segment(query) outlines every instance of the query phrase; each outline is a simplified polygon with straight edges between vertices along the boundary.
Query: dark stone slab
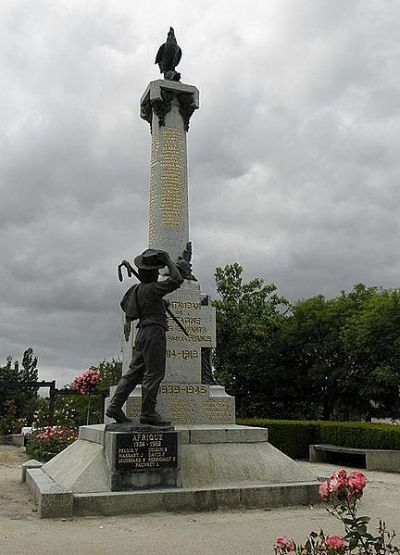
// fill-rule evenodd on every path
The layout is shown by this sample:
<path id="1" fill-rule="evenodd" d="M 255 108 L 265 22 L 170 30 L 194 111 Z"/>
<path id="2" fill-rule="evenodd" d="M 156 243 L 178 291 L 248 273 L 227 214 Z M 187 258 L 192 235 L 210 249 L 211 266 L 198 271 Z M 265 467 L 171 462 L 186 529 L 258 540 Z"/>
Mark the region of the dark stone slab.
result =
<path id="1" fill-rule="evenodd" d="M 139 472 L 148 471 L 155 471 L 165 468 L 177 468 L 177 433 L 173 432 L 153 431 L 144 430 L 133 433 L 118 433 L 116 440 L 116 455 L 115 468 L 119 471 Z"/>
<path id="2" fill-rule="evenodd" d="M 165 487 L 175 487 L 180 486 L 180 479 L 178 451 L 178 433 L 172 429 L 164 429 L 153 426 L 138 426 L 128 423 L 122 424 L 107 424 L 105 432 L 105 440 L 104 444 L 106 457 L 110 470 L 110 491 L 138 490 Z"/>

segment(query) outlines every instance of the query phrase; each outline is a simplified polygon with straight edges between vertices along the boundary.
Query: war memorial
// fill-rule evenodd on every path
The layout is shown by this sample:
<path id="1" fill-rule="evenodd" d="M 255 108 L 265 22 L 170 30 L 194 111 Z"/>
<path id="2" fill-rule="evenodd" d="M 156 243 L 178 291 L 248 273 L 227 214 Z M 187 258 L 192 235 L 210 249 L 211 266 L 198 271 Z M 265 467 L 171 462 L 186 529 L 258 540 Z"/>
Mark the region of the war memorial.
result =
<path id="1" fill-rule="evenodd" d="M 135 386 L 123 405 L 125 418 L 107 418 L 105 423 L 80 427 L 78 440 L 43 466 L 35 461 L 26 462 L 24 470 L 28 487 L 32 490 L 41 518 L 99 514 L 110 515 L 164 511 L 196 511 L 223 508 L 262 508 L 314 503 L 317 499 L 318 483 L 313 475 L 270 444 L 267 429 L 235 425 L 235 399 L 226 394 L 224 387 L 215 383 L 211 371 L 211 350 L 216 347 L 216 312 L 203 294 L 191 261 L 192 249 L 190 239 L 187 152 L 187 139 L 192 116 L 199 107 L 199 91 L 195 86 L 182 83 L 176 68 L 182 55 L 171 28 L 166 43 L 160 47 L 156 60 L 164 77 L 149 83 L 140 101 L 140 115 L 150 127 L 151 139 L 148 233 L 148 252 L 166 251 L 177 264 L 181 275 L 180 286 L 166 297 L 169 302 L 165 354 L 165 377 L 158 388 L 157 405 L 159 425 L 143 418 L 142 390 L 140 385 Z M 138 332 L 134 322 L 126 318 L 123 334 L 123 376 L 128 372 Z M 124 259 L 119 268 L 121 280 L 124 266 L 132 276 L 133 266 Z M 169 279 L 164 268 L 161 272 L 160 283 Z M 111 390 L 107 405 L 116 392 L 117 386 Z"/>

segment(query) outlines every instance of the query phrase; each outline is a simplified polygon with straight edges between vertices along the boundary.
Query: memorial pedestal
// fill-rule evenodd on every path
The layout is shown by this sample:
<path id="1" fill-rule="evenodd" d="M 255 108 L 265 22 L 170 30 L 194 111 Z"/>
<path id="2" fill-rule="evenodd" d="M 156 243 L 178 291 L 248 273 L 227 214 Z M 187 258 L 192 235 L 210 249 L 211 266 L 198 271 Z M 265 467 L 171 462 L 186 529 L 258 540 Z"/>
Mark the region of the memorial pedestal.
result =
<path id="1" fill-rule="evenodd" d="M 135 466 L 143 458 L 149 462 L 149 442 L 146 438 L 145 457 L 141 457 L 134 443 L 140 443 L 137 432 L 131 432 L 128 440 L 123 436 L 129 432 L 109 432 L 103 424 L 80 427 L 78 440 L 39 469 L 27 470 L 27 482 L 33 491 L 40 508 L 42 494 L 48 497 L 54 491 L 51 501 L 52 509 L 58 517 L 63 510 L 62 516 L 104 514 L 102 515 L 133 514 L 160 511 L 183 511 L 214 510 L 218 508 L 267 508 L 318 503 L 318 482 L 312 474 L 268 443 L 268 429 L 231 425 L 218 425 L 176 426 L 174 432 L 163 431 L 177 435 L 177 466 L 166 470 L 176 472 L 175 477 L 170 474 L 164 476 L 165 484 L 157 483 L 151 480 L 161 480 L 162 467 L 151 477 L 152 471 L 138 468 L 121 470 L 117 463 L 118 452 L 126 448 L 126 441 Z M 151 464 L 163 464 L 164 457 L 159 452 Z M 48 511 L 38 516 L 52 517 Z M 120 441 L 115 437 L 118 433 L 122 434 Z M 62 507 L 57 508 L 57 503 L 63 503 Z M 153 442 L 165 441 L 153 438 Z M 114 480 L 109 480 L 114 471 Z M 71 498 L 66 505 L 66 496 Z"/>

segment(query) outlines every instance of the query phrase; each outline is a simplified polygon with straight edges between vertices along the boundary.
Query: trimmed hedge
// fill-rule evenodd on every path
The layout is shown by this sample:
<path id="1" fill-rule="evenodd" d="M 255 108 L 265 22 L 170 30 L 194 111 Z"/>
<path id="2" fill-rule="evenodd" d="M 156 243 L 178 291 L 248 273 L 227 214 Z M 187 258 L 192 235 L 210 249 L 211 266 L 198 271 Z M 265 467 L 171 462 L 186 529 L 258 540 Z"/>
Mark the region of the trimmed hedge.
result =
<path id="1" fill-rule="evenodd" d="M 269 431 L 269 439 L 270 443 L 292 458 L 309 459 L 309 444 L 331 444 L 346 447 L 400 450 L 400 426 L 395 425 L 376 423 L 352 422 L 311 421 L 277 420 L 254 418 L 250 419 L 237 419 L 236 423 L 241 425 L 267 427 Z"/>

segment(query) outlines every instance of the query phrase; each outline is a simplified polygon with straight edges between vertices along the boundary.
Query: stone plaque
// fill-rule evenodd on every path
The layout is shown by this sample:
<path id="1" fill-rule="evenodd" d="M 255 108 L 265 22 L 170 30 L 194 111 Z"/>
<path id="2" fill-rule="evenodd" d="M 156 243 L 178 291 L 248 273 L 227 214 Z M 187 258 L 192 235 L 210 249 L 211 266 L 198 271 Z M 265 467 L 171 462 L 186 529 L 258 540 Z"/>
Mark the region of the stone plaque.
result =
<path id="1" fill-rule="evenodd" d="M 118 433 L 116 439 L 116 461 L 115 468 L 119 471 L 139 472 L 163 469 L 168 468 L 177 468 L 177 432 L 164 432 L 160 431 L 146 432 L 124 433 Z"/>

